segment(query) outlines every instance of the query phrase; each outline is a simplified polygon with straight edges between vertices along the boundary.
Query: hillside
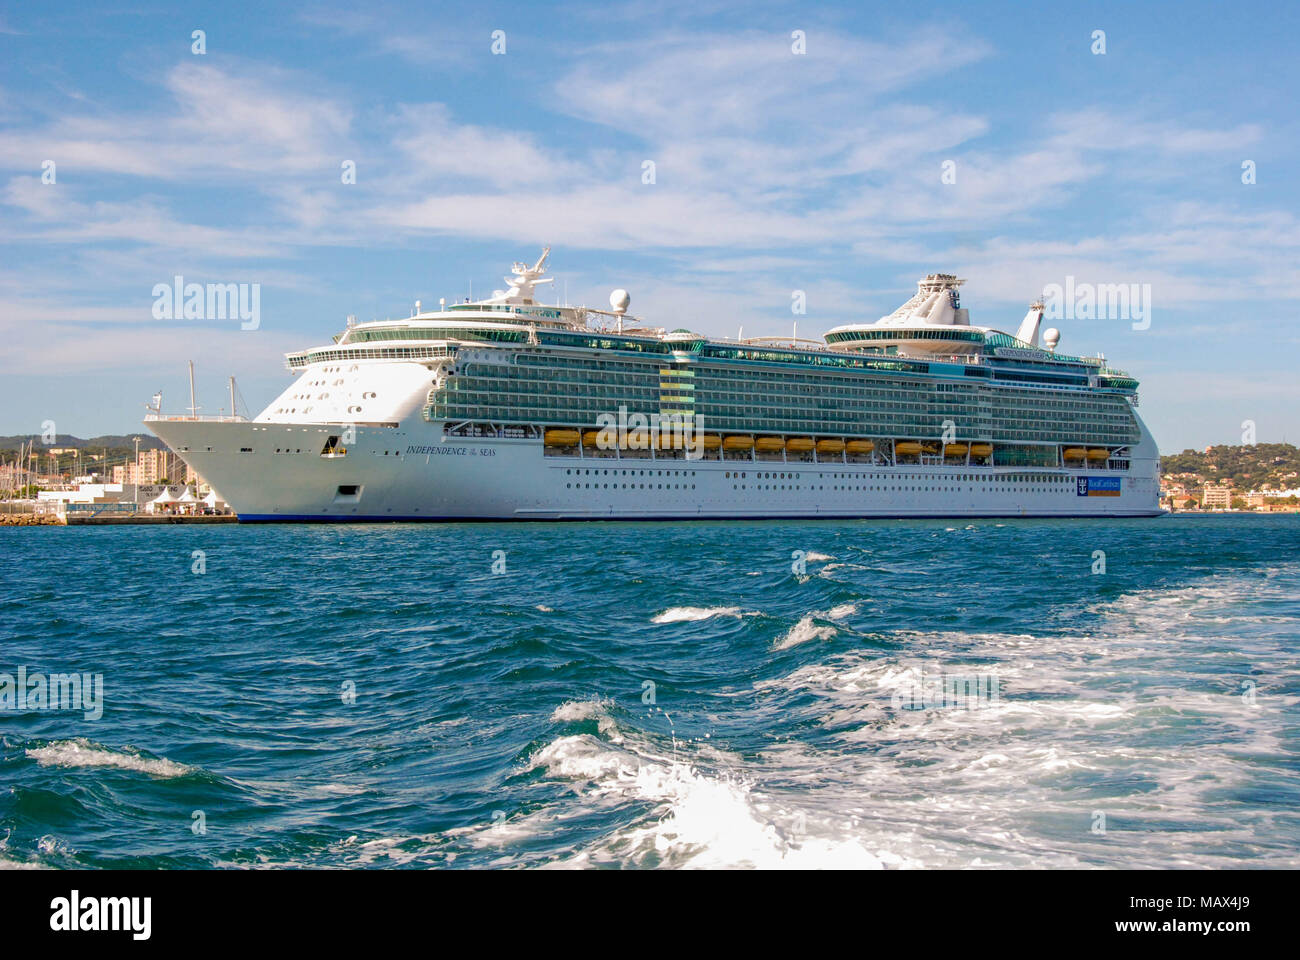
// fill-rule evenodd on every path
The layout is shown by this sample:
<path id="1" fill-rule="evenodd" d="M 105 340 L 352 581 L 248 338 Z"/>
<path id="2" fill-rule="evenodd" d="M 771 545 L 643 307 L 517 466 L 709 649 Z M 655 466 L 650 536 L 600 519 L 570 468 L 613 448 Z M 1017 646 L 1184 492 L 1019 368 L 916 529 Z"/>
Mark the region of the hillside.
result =
<path id="1" fill-rule="evenodd" d="M 139 434 L 121 435 L 107 435 L 84 439 L 68 434 L 56 434 L 55 442 L 43 444 L 39 433 L 10 436 L 0 436 L 0 459 L 15 456 L 20 446 L 34 442 L 38 452 L 43 448 L 73 448 L 98 453 L 105 449 L 111 454 L 115 451 L 124 451 L 133 453 L 135 448 L 134 438 L 140 436 L 140 450 L 161 449 L 164 445 L 159 439 L 145 432 Z"/>
<path id="2" fill-rule="evenodd" d="M 1248 446 L 1221 445 L 1208 448 L 1205 452 L 1190 450 L 1161 457 L 1162 476 L 1195 486 L 1208 482 L 1231 481 L 1235 487 L 1246 490 L 1259 488 L 1266 484 L 1275 489 L 1300 488 L 1300 448 L 1290 444 L 1273 443 Z"/>

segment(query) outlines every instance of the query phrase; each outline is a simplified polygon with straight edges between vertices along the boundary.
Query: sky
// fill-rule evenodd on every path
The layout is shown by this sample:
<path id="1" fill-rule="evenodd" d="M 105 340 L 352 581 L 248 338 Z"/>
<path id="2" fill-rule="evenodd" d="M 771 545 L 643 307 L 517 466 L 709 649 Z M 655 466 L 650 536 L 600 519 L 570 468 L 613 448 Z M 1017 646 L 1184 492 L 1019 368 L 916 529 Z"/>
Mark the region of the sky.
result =
<path id="1" fill-rule="evenodd" d="M 1300 441 L 1295 291 L 1300 288 L 1300 179 L 1297 175 L 1298 3 L 929 4 L 716 2 L 399 4 L 366 4 L 0 3 L 0 435 L 56 431 L 84 437 L 138 430 L 146 401 L 161 389 L 166 413 L 189 406 L 186 361 L 194 360 L 202 414 L 228 413 L 227 377 L 237 377 L 242 412 L 257 413 L 289 384 L 283 353 L 329 342 L 349 316 L 380 320 L 500 288 L 510 265 L 550 247 L 556 296 L 602 308 L 616 286 L 631 291 L 632 312 L 655 325 L 721 335 L 818 335 L 840 323 L 873 321 L 905 301 L 926 272 L 958 273 L 972 322 L 1015 331 L 1029 303 L 1054 284 L 1137 284 L 1149 293 L 1149 324 L 1124 317 L 1059 319 L 1062 352 L 1104 356 L 1141 379 L 1140 410 L 1165 452 L 1241 441 L 1248 421 L 1259 442 Z M 246 331 L 238 320 L 156 318 L 154 285 L 186 282 L 259 284 L 260 324 Z"/>

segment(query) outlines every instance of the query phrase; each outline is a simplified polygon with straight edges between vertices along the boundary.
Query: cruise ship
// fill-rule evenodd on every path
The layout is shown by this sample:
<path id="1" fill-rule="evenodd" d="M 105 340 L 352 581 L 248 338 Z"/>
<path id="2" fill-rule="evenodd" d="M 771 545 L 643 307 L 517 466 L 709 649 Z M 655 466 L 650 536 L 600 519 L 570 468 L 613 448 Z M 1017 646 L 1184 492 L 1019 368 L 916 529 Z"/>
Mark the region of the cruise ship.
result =
<path id="1" fill-rule="evenodd" d="M 609 309 L 547 305 L 537 300 L 550 248 L 534 264 L 516 262 L 506 288 L 481 301 L 448 304 L 401 319 L 347 324 L 329 343 L 286 355 L 294 383 L 255 418 L 170 416 L 152 408 L 144 423 L 210 483 L 244 522 L 919 517 L 1133 517 L 1158 515 L 1158 449 L 1137 411 L 1137 380 L 1099 358 L 1058 353 L 1059 330 L 1042 328 L 1044 304 L 1034 301 L 1014 333 L 972 323 L 955 275 L 931 273 L 901 307 L 875 322 L 851 322 L 830 328 L 821 340 L 765 337 L 732 340 L 685 329 L 666 331 L 630 315 L 627 291 L 614 290 Z"/>

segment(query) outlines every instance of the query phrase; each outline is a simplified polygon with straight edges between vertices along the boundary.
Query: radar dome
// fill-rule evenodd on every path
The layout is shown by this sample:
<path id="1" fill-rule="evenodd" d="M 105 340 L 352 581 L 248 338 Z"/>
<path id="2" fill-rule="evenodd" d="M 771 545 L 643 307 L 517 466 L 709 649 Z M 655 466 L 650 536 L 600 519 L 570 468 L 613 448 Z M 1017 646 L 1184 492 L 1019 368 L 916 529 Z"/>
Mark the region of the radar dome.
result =
<path id="1" fill-rule="evenodd" d="M 630 304 L 630 294 L 625 290 L 620 288 L 615 290 L 610 294 L 609 301 L 614 312 L 621 315 L 626 312 Z"/>
<path id="2" fill-rule="evenodd" d="M 1054 352 L 1059 342 L 1061 334 L 1058 328 L 1048 328 L 1043 333 L 1043 339 L 1045 344 L 1049 350 Z"/>

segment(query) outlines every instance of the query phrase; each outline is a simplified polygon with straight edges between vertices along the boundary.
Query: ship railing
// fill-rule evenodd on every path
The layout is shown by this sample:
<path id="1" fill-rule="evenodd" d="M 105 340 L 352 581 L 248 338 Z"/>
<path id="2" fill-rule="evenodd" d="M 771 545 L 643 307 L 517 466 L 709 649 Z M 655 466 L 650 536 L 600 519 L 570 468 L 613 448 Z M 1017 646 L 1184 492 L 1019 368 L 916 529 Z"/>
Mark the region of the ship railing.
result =
<path id="1" fill-rule="evenodd" d="M 987 364 L 987 358 L 978 354 L 961 354 L 945 355 L 921 351 L 900 350 L 893 354 L 887 354 L 870 350 L 836 351 L 840 352 L 860 354 L 873 357 L 879 357 L 892 359 L 897 358 L 921 361 L 932 361 L 946 363 L 974 365 Z"/>
<path id="2" fill-rule="evenodd" d="M 250 422 L 247 417 L 240 415 L 226 416 L 222 415 L 212 416 L 186 415 L 164 415 L 156 413 L 150 413 L 145 416 L 145 422 L 164 421 L 221 422 Z"/>

